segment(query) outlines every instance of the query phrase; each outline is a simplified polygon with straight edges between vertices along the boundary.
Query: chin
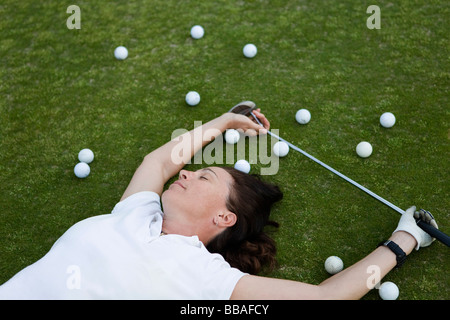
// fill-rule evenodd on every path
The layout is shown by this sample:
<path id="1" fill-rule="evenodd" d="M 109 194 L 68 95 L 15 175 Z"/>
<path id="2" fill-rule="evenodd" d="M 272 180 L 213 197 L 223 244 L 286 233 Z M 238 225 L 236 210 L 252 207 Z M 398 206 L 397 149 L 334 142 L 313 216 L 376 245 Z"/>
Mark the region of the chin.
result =
<path id="1" fill-rule="evenodd" d="M 177 201 L 179 198 L 179 193 L 177 196 L 176 192 L 173 191 L 175 190 L 166 189 L 161 195 L 161 206 L 164 212 L 164 208 L 166 208 L 166 209 L 174 205 L 176 205 Z"/>
<path id="2" fill-rule="evenodd" d="M 161 198 L 161 203 L 165 200 L 163 199 L 167 199 L 167 197 L 170 197 L 170 192 L 171 194 L 170 190 L 166 190 L 164 191 L 163 191 L 160 198 Z"/>

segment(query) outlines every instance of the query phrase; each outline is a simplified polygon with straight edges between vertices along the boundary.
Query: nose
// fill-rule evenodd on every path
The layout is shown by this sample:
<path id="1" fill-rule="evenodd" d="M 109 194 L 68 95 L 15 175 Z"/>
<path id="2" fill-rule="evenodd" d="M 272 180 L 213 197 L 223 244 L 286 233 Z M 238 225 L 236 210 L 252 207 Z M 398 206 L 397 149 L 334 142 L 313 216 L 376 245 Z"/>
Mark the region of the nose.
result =
<path id="1" fill-rule="evenodd" d="M 185 170 L 181 170 L 179 174 L 179 179 L 182 180 L 186 180 L 190 178 L 193 173 L 193 172 Z"/>

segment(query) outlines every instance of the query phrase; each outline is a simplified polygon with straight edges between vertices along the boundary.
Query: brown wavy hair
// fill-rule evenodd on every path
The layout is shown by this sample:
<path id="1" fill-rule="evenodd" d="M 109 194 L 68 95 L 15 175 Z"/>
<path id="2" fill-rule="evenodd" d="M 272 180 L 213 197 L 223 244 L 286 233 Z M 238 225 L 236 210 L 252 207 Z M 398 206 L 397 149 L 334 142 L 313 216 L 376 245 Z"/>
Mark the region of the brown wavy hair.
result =
<path id="1" fill-rule="evenodd" d="M 237 221 L 233 226 L 226 229 L 214 238 L 208 243 L 207 248 L 211 253 L 220 253 L 230 265 L 244 272 L 251 274 L 258 274 L 261 270 L 265 266 L 272 270 L 276 263 L 276 248 L 275 241 L 263 230 L 266 225 L 278 227 L 278 223 L 269 220 L 270 211 L 274 203 L 282 199 L 283 195 L 278 186 L 265 182 L 257 175 L 250 175 L 237 170 L 231 167 L 221 167 L 231 175 L 233 179 L 226 205 L 228 210 L 235 213 L 237 217 Z"/>

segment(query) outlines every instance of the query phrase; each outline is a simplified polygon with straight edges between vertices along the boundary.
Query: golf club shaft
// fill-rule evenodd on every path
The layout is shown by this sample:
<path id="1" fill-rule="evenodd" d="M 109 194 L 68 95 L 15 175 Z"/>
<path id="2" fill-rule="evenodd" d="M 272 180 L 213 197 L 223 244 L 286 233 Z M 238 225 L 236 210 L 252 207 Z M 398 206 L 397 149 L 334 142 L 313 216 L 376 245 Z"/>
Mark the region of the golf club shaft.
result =
<path id="1" fill-rule="evenodd" d="M 348 182 L 391 208 L 401 214 L 403 214 L 405 211 L 383 198 L 368 189 L 336 170 L 314 157 L 296 146 L 268 130 L 268 134 L 272 136 L 281 141 L 285 142 L 291 148 L 302 154 L 317 163 Z M 417 220 L 417 225 L 431 236 L 437 239 L 441 242 L 450 247 L 450 237 L 441 231 L 429 224 L 423 221 Z M 256 121 L 262 126 L 262 125 L 258 118 L 251 111 L 251 114 Z"/>

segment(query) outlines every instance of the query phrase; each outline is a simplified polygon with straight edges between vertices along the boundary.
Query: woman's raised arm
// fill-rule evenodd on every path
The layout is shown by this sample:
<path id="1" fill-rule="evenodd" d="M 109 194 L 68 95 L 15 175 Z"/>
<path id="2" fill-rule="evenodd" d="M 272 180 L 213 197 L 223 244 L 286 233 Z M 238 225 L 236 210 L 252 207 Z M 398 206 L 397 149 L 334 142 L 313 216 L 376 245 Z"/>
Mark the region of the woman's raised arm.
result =
<path id="1" fill-rule="evenodd" d="M 197 151 L 213 140 L 227 129 L 240 129 L 251 134 L 262 133 L 266 133 L 270 125 L 266 118 L 257 110 L 253 110 L 254 114 L 265 125 L 264 129 L 246 116 L 230 113 L 226 113 L 208 122 L 203 125 L 181 135 L 146 155 L 143 161 L 134 174 L 130 182 L 121 199 L 122 200 L 135 193 L 142 191 L 153 191 L 161 195 L 165 183 L 172 177 L 178 173 Z M 180 155 L 177 151 L 174 160 L 174 150 L 190 150 Z"/>

